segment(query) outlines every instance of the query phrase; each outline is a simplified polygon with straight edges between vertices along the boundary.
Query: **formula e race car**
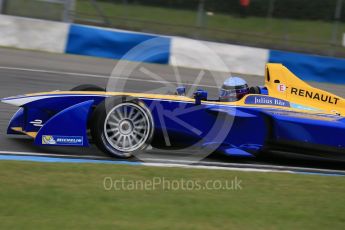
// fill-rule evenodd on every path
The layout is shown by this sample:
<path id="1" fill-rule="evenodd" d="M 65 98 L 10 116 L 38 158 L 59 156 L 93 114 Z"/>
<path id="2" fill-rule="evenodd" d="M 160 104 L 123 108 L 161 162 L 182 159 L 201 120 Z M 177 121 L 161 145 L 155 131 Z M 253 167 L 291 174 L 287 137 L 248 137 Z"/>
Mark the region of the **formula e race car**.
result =
<path id="1" fill-rule="evenodd" d="M 179 87 L 174 95 L 146 94 L 140 93 L 106 92 L 101 88 L 91 85 L 79 86 L 70 91 L 57 91 L 29 94 L 5 98 L 2 102 L 20 107 L 11 119 L 7 132 L 9 134 L 25 134 L 33 138 L 36 145 L 51 146 L 89 146 L 91 142 L 95 143 L 100 149 L 114 157 L 130 157 L 138 151 L 142 151 L 149 146 L 154 148 L 179 149 L 191 146 L 198 146 L 202 149 L 214 148 L 214 152 L 219 152 L 231 156 L 254 157 L 258 154 L 270 151 L 290 152 L 337 159 L 342 159 L 345 155 L 345 100 L 331 93 L 313 87 L 302 81 L 281 64 L 267 64 L 265 74 L 265 86 L 249 88 L 246 92 L 246 85 L 230 85 L 221 90 L 222 100 L 209 100 L 205 90 L 196 90 L 193 97 L 184 96 L 184 88 Z M 224 100 L 234 95 L 237 100 Z M 237 98 L 237 91 L 242 95 Z"/>

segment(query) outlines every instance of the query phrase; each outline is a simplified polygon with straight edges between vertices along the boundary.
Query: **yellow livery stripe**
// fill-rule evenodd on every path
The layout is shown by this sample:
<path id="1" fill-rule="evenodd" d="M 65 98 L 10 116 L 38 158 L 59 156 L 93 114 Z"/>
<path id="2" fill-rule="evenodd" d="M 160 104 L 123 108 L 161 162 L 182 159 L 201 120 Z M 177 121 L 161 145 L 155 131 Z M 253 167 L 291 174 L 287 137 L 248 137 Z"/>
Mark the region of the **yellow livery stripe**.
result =
<path id="1" fill-rule="evenodd" d="M 37 132 L 27 132 L 23 131 L 22 127 L 12 127 L 11 129 L 14 131 L 24 133 L 22 134 L 26 134 L 26 135 L 31 137 L 34 138 L 37 136 Z"/>

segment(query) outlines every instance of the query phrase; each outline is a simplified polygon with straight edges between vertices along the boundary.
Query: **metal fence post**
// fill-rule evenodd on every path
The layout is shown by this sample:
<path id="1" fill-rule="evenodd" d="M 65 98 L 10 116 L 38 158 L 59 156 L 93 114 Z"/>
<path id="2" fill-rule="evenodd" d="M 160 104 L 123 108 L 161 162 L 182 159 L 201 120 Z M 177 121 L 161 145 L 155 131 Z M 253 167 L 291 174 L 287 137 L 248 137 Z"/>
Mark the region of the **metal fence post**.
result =
<path id="1" fill-rule="evenodd" d="M 99 6 L 97 2 L 94 0 L 90 0 L 91 5 L 92 5 L 98 14 L 103 20 L 103 21 L 106 25 L 107 26 L 111 27 L 112 26 L 112 22 L 110 20 L 107 16 Z"/>
<path id="2" fill-rule="evenodd" d="M 274 10 L 275 4 L 275 0 L 270 0 L 268 9 L 267 14 L 267 18 L 272 18 Z"/>
<path id="3" fill-rule="evenodd" d="M 272 26 L 272 22 L 274 10 L 275 4 L 275 0 L 270 0 L 269 3 L 267 14 L 266 21 L 266 28 L 269 30 L 271 30 Z"/>
<path id="4" fill-rule="evenodd" d="M 205 0 L 199 0 L 198 6 L 197 21 L 197 26 L 199 27 L 203 27 L 204 25 L 205 12 L 204 8 L 205 4 Z"/>
<path id="5" fill-rule="evenodd" d="M 333 55 L 334 55 L 335 47 L 337 45 L 338 41 L 338 36 L 339 24 L 341 17 L 343 2 L 343 0 L 337 0 L 334 16 L 334 21 L 332 33 L 331 43 L 331 47 L 330 54 Z"/>
<path id="6" fill-rule="evenodd" d="M 73 22 L 74 20 L 75 3 L 75 0 L 64 0 L 64 7 L 62 19 L 65 22 Z"/>
<path id="7" fill-rule="evenodd" d="M 4 4 L 5 0 L 0 0 L 0 14 L 4 13 Z"/>

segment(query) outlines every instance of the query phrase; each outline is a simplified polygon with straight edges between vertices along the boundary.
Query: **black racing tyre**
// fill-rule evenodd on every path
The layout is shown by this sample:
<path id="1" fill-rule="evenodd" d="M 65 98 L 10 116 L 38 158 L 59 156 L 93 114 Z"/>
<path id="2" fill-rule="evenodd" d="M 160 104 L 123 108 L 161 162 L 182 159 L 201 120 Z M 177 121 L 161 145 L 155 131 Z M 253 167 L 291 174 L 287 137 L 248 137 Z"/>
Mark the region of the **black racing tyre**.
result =
<path id="1" fill-rule="evenodd" d="M 107 91 L 103 88 L 96 85 L 88 84 L 84 84 L 77 86 L 71 89 L 70 91 L 100 91 L 104 92 Z"/>
<path id="2" fill-rule="evenodd" d="M 132 156 L 137 152 L 145 149 L 151 142 L 154 130 L 153 119 L 151 113 L 144 103 L 135 98 L 126 96 L 119 96 L 107 98 L 96 107 L 91 118 L 91 136 L 98 148 L 113 157 L 128 158 Z"/>

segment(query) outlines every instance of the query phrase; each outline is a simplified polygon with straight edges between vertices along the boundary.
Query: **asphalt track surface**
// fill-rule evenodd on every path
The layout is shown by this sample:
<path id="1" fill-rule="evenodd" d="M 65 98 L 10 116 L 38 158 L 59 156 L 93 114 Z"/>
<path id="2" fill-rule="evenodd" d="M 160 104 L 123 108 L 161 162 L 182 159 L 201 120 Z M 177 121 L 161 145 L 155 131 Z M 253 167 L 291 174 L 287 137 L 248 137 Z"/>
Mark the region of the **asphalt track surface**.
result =
<path id="1" fill-rule="evenodd" d="M 68 90 L 80 84 L 94 84 L 105 87 L 112 72 L 117 63 L 113 60 L 80 56 L 56 54 L 32 51 L 27 51 L 12 49 L 0 48 L 0 98 L 28 93 L 55 90 Z M 70 156 L 77 156 L 81 155 L 85 156 L 104 157 L 104 154 L 93 145 L 89 148 L 67 147 L 46 147 L 34 146 L 30 138 L 19 136 L 10 136 L 6 135 L 6 131 L 9 119 L 18 108 L 6 104 L 0 103 L 0 151 L 17 152 L 47 153 Z M 269 167 L 273 165 L 280 167 L 300 167 L 316 169 L 339 170 L 343 171 L 345 168 L 345 164 L 337 162 L 328 162 L 291 155 L 274 154 L 265 156 L 259 159 L 252 160 L 215 156 L 211 156 L 203 161 L 205 165 L 210 164 L 224 164 L 225 167 L 231 167 L 231 164 L 236 163 L 243 165 L 264 165 L 264 167 Z M 124 75 L 122 80 L 126 82 L 125 89 L 134 92 L 147 92 L 158 88 L 165 87 L 167 82 L 176 85 L 176 69 L 169 66 L 149 64 L 140 64 L 128 76 Z M 195 83 L 203 88 L 207 88 L 212 92 L 211 95 L 215 95 L 216 91 L 216 81 L 221 83 L 227 74 L 217 73 L 218 79 L 213 80 L 212 74 L 207 72 L 200 74 L 200 70 L 183 68 L 177 68 L 178 74 L 186 86 L 193 89 Z M 332 92 L 340 96 L 345 97 L 345 85 L 340 85 L 324 84 L 311 82 L 312 85 Z M 259 85 L 263 85 L 264 81 L 263 77 L 253 76 L 244 76 L 248 83 L 253 86 Z M 202 75 L 202 79 L 197 77 Z"/>

